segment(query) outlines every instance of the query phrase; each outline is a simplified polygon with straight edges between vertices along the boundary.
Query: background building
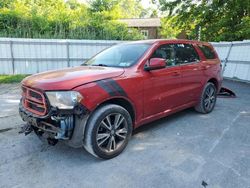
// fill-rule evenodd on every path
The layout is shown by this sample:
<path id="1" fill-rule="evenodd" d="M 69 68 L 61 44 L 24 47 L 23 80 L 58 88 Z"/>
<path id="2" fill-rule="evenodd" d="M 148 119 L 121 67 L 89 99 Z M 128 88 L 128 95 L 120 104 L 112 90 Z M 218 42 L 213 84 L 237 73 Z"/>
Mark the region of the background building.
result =
<path id="1" fill-rule="evenodd" d="M 130 19 L 120 19 L 119 21 L 127 24 L 129 28 L 135 28 L 139 30 L 143 35 L 145 38 L 146 39 L 154 39 L 161 38 L 159 31 L 160 27 L 161 27 L 161 23 L 160 18 L 132 18 Z"/>

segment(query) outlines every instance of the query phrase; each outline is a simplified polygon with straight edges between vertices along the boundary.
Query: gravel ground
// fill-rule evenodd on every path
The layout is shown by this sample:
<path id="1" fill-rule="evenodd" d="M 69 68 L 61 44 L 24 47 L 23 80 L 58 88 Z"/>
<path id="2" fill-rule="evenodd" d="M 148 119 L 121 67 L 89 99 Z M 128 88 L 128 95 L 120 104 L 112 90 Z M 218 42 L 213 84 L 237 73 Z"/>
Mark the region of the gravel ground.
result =
<path id="1" fill-rule="evenodd" d="M 126 150 L 119 156 L 110 160 L 99 160 L 94 158 L 82 149 L 73 149 L 60 143 L 53 147 L 43 143 L 33 134 L 26 136 L 18 134 L 20 127 L 23 123 L 17 114 L 19 97 L 19 85 L 15 84 L 9 85 L 0 85 L 0 149 L 1 153 L 0 162 L 0 187 L 106 187 L 160 187 L 181 188 L 185 187 L 196 188 L 202 187 L 202 181 L 208 183 L 207 188 L 250 188 L 250 89 L 250 85 L 226 80 L 224 84 L 235 91 L 238 97 L 233 99 L 219 98 L 213 112 L 207 115 L 197 114 L 194 110 L 189 109 L 168 117 L 146 125 L 136 130 Z"/>

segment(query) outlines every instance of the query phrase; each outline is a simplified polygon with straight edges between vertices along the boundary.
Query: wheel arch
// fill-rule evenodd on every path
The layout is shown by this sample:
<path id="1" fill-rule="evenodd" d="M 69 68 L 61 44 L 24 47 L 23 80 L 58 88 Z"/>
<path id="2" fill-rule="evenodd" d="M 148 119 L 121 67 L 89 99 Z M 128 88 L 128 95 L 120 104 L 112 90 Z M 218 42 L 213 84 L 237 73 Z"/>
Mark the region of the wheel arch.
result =
<path id="1" fill-rule="evenodd" d="M 216 78 L 210 78 L 207 82 L 213 83 L 215 86 L 217 90 L 217 93 L 219 88 L 219 83 Z"/>
<path id="2" fill-rule="evenodd" d="M 120 106 L 126 109 L 129 113 L 131 117 L 133 124 L 134 125 L 136 117 L 136 112 L 134 106 L 131 101 L 123 97 L 113 97 L 115 98 L 110 98 L 106 100 L 101 102 L 102 103 L 98 104 L 92 112 L 93 112 L 100 107 L 106 104 L 115 104 Z"/>

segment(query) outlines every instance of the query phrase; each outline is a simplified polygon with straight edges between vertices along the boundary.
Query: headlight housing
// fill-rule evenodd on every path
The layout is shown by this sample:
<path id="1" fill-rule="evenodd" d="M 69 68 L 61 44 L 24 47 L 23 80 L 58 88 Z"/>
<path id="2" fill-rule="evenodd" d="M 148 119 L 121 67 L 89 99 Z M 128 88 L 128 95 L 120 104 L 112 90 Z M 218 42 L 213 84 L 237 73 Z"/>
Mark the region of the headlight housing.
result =
<path id="1" fill-rule="evenodd" d="M 81 94 L 79 92 L 75 91 L 47 91 L 46 94 L 48 98 L 51 105 L 51 106 L 56 107 L 60 109 L 73 109 L 76 104 L 80 102 L 83 98 Z"/>

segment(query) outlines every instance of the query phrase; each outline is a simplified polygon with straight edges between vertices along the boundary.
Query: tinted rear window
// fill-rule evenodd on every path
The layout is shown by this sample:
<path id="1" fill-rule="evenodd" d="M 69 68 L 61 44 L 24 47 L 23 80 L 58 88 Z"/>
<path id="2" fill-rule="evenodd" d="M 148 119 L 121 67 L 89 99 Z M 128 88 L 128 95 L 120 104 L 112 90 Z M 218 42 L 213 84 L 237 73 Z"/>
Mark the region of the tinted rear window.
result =
<path id="1" fill-rule="evenodd" d="M 196 51 L 192 45 L 188 44 L 177 44 L 175 45 L 175 49 L 176 55 L 175 53 L 177 64 L 183 64 L 195 62 L 199 61 L 199 57 Z"/>
<path id="2" fill-rule="evenodd" d="M 206 58 L 209 59 L 215 59 L 216 57 L 213 51 L 210 47 L 202 45 L 199 45 L 199 47 L 203 53 Z"/>

